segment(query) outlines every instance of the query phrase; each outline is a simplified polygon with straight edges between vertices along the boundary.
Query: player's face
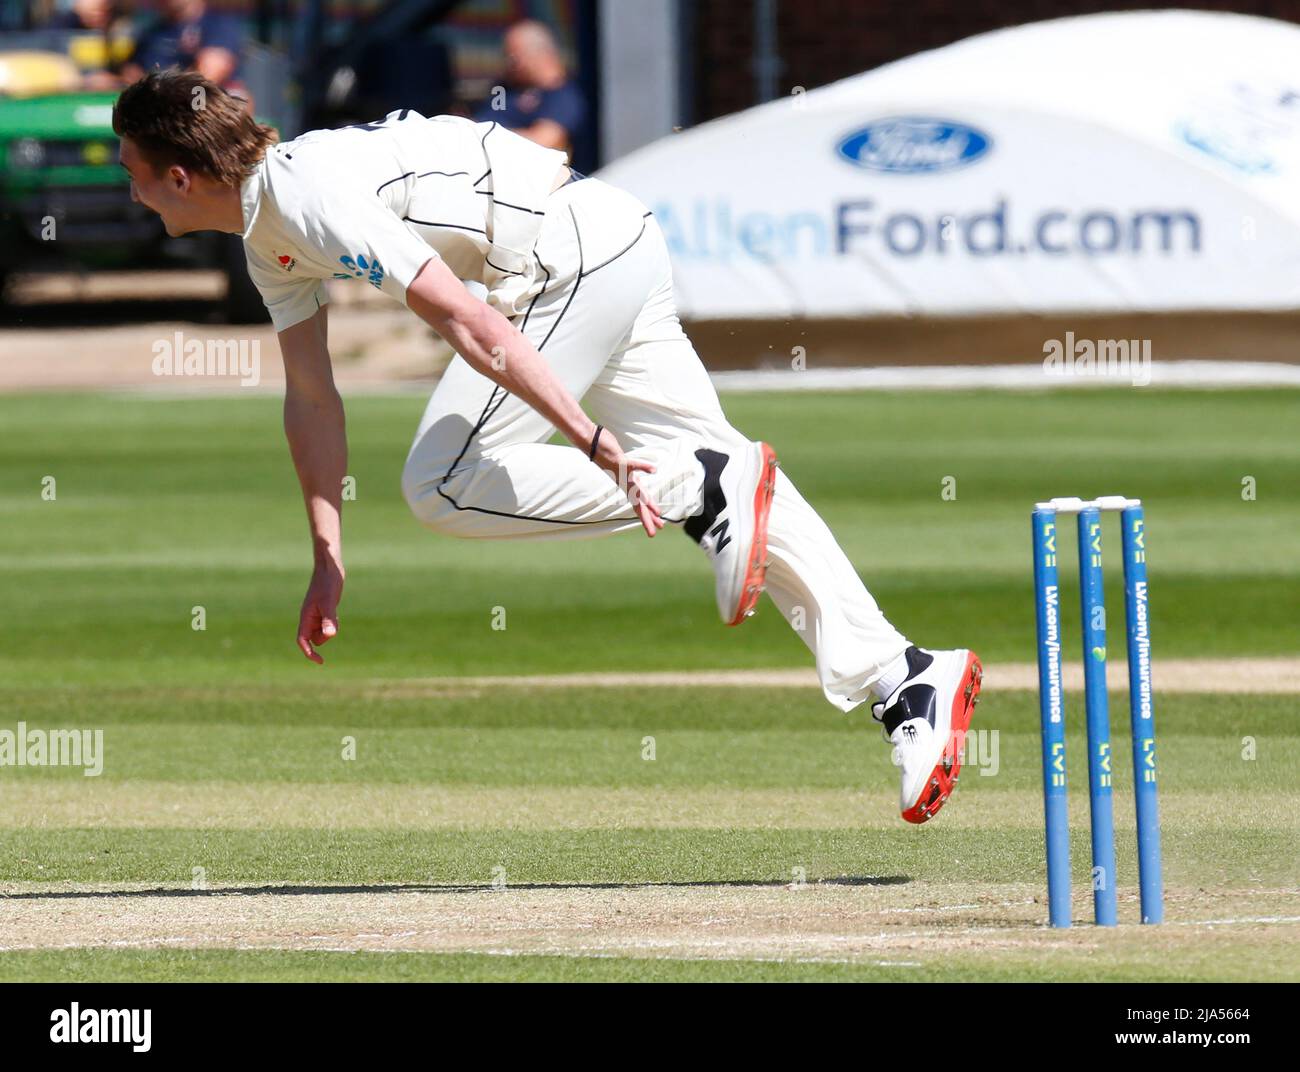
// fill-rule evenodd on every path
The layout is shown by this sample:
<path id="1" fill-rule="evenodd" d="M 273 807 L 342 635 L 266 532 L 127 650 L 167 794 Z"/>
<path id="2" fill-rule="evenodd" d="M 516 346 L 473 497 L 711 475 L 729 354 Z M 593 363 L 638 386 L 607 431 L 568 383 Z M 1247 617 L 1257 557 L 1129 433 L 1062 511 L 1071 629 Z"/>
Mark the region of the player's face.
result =
<path id="1" fill-rule="evenodd" d="M 160 215 L 168 235 L 179 236 L 197 228 L 187 217 L 192 210 L 192 199 L 188 196 L 192 189 L 191 179 L 185 169 L 173 166 L 158 171 L 143 157 L 130 139 L 121 138 L 120 163 L 131 177 L 131 198 Z"/>

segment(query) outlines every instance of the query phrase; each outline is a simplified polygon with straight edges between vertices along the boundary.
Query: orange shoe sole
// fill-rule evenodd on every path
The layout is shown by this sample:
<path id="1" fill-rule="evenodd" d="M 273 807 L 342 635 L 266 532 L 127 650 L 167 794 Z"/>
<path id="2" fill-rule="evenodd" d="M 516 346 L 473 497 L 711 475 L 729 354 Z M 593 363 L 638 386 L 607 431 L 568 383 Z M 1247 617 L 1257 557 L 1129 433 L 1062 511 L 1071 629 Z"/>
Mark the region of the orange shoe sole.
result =
<path id="1" fill-rule="evenodd" d="M 775 488 L 777 461 L 775 452 L 767 443 L 761 443 L 762 459 L 759 478 L 754 499 L 754 535 L 749 555 L 742 593 L 735 615 L 728 624 L 734 627 L 751 615 L 765 587 L 767 563 L 767 532 L 769 515 Z"/>
<path id="2" fill-rule="evenodd" d="M 964 671 L 964 684 L 956 693 L 953 703 L 950 734 L 939 762 L 934 769 L 917 803 L 901 814 L 906 821 L 916 824 L 925 823 L 935 815 L 954 791 L 960 773 L 965 735 L 969 729 L 974 709 L 978 702 L 982 678 L 982 665 L 973 651 L 968 657 Z"/>

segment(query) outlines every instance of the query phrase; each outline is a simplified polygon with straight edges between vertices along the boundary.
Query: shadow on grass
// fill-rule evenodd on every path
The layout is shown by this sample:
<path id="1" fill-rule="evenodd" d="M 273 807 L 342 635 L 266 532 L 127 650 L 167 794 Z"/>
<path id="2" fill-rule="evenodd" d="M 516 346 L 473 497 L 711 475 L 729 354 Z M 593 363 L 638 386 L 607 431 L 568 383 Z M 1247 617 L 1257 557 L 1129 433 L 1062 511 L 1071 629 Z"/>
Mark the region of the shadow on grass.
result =
<path id="1" fill-rule="evenodd" d="M 135 890 L 86 890 L 0 893 L 0 901 L 108 898 L 254 896 L 268 895 L 291 896 L 392 893 L 460 894 L 494 891 L 583 890 L 628 890 L 654 888 L 766 888 L 775 889 L 789 887 L 792 883 L 781 880 L 716 880 L 699 881 L 596 882 L 510 883 L 499 888 L 489 884 L 403 884 L 308 886 L 301 885 L 281 886 L 270 885 L 200 889 L 166 887 Z M 808 886 L 874 886 L 903 885 L 912 881 L 908 876 L 847 876 L 807 881 Z"/>

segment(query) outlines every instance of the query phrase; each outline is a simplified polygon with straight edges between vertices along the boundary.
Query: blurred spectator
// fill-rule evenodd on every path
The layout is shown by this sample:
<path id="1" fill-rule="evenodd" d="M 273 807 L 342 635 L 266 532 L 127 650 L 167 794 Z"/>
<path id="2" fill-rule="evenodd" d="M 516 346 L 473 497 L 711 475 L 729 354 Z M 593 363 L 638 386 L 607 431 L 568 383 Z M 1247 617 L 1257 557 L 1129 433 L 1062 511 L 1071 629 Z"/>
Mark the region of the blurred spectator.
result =
<path id="1" fill-rule="evenodd" d="M 239 78 L 244 36 L 242 25 L 236 16 L 208 11 L 205 0 L 161 0 L 162 18 L 140 35 L 135 52 L 123 71 L 127 82 L 135 82 L 151 69 L 174 67 L 196 71 L 234 95 L 247 98 L 248 94 Z"/>
<path id="2" fill-rule="evenodd" d="M 54 12 L 45 24 L 47 28 L 71 31 L 93 31 L 100 37 L 81 41 L 69 51 L 83 72 L 83 87 L 93 91 L 116 90 L 122 85 L 120 69 L 133 48 L 130 33 L 130 23 L 117 0 L 73 0 L 70 9 Z"/>
<path id="3" fill-rule="evenodd" d="M 505 91 L 496 93 L 474 116 L 479 121 L 494 120 L 541 144 L 569 151 L 589 120 L 587 103 L 577 85 L 570 80 L 554 36 L 546 26 L 528 19 L 512 26 L 505 35 L 504 48 L 507 64 Z"/>
<path id="4" fill-rule="evenodd" d="M 54 29 L 107 31 L 119 13 L 113 0 L 74 0 L 70 9 L 53 13 L 45 26 Z"/>

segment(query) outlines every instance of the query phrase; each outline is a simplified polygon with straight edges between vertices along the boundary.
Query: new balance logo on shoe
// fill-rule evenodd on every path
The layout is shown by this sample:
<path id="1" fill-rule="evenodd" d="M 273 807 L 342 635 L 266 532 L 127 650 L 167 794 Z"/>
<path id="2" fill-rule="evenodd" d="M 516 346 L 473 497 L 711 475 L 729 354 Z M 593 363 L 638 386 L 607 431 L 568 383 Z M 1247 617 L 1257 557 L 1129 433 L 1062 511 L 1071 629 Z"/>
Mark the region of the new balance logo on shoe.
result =
<path id="1" fill-rule="evenodd" d="M 765 585 L 767 562 L 767 526 L 776 484 L 776 457 L 767 444 L 751 443 L 730 455 L 703 447 L 695 451 L 702 473 L 699 511 L 684 520 L 683 530 L 710 558 L 715 572 L 717 605 L 723 621 L 729 625 L 737 625 L 752 613 Z"/>

